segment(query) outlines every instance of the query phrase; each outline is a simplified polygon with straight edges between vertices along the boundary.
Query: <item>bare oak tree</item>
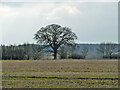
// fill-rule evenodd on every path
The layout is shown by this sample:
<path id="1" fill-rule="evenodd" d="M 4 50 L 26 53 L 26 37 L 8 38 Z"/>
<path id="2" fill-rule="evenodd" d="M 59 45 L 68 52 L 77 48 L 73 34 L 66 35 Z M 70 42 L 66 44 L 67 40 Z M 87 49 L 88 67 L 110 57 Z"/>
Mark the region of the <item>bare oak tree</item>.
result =
<path id="1" fill-rule="evenodd" d="M 103 57 L 107 57 L 111 58 L 113 56 L 111 56 L 113 52 L 114 52 L 117 47 L 116 48 L 116 44 L 112 43 L 102 43 L 99 45 L 99 49 L 98 47 L 97 51 L 102 54 Z"/>
<path id="2" fill-rule="evenodd" d="M 107 57 L 108 55 L 111 59 L 111 56 L 115 49 L 117 48 L 115 44 L 111 43 L 107 43 L 106 45 L 106 49 Z"/>
<path id="3" fill-rule="evenodd" d="M 77 37 L 76 34 L 72 32 L 70 28 L 66 27 L 61 27 L 60 25 L 54 24 L 50 24 L 52 25 L 49 25 L 45 27 L 43 27 L 38 31 L 37 32 L 34 37 L 35 41 L 36 39 L 38 44 L 39 43 L 43 45 L 49 45 L 53 50 L 54 55 L 54 59 L 58 58 L 57 57 L 57 52 L 59 47 L 64 44 L 65 46 L 65 44 L 72 45 L 74 44 L 74 40 L 78 38 Z"/>
<path id="4" fill-rule="evenodd" d="M 81 51 L 82 56 L 83 56 L 85 59 L 88 53 L 88 47 L 84 47 Z"/>
<path id="5" fill-rule="evenodd" d="M 102 56 L 103 58 L 106 54 L 106 44 L 105 43 L 101 43 L 99 46 L 99 48 L 97 50 L 98 53 L 102 54 Z"/>

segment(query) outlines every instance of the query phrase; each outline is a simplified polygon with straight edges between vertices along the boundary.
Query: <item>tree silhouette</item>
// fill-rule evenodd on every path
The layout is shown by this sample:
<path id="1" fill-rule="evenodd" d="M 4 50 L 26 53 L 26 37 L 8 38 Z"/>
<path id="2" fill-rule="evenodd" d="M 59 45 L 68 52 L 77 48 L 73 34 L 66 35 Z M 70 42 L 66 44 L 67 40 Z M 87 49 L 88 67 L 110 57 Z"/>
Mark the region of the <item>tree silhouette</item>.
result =
<path id="1" fill-rule="evenodd" d="M 34 37 L 35 41 L 36 39 L 38 44 L 39 43 L 43 45 L 47 45 L 51 47 L 53 50 L 54 55 L 54 59 L 58 58 L 57 57 L 57 53 L 58 49 L 61 45 L 73 45 L 74 44 L 74 40 L 78 38 L 77 37 L 76 34 L 72 32 L 70 28 L 66 27 L 61 27 L 60 25 L 54 24 L 52 24 L 45 27 L 43 27 L 38 31 L 37 31 Z"/>
<path id="2" fill-rule="evenodd" d="M 96 50 L 100 53 L 101 53 L 103 58 L 107 57 L 105 58 L 111 58 L 113 56 L 111 56 L 113 52 L 114 52 L 117 47 L 116 44 L 112 43 L 102 43 L 98 46 L 100 47 Z"/>

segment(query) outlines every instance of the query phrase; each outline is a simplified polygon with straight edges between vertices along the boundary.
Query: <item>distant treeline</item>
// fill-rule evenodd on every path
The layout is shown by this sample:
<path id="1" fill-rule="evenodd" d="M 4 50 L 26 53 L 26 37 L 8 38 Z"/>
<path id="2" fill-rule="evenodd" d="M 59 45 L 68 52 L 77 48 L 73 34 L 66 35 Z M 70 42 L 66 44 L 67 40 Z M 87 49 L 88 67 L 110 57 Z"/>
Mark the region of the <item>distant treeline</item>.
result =
<path id="1" fill-rule="evenodd" d="M 21 45 L 8 45 L 10 46 L 1 45 L 2 55 L 1 59 L 4 60 L 27 60 L 34 59 L 32 60 L 41 59 L 52 59 L 53 57 L 53 53 L 52 49 L 48 46 L 43 45 L 31 44 L 25 44 Z M 88 54 L 88 53 L 90 49 L 90 47 L 83 47 L 82 50 L 78 51 L 75 49 L 77 49 L 76 46 L 63 46 L 59 48 L 58 53 L 58 58 L 63 59 L 69 58 L 76 59 L 85 59 Z M 101 58 L 120 58 L 120 55 L 118 47 L 120 45 L 116 44 L 106 43 L 103 43 L 99 44 L 99 46 L 96 51 L 101 55 Z"/>
<path id="2" fill-rule="evenodd" d="M 25 44 L 21 45 L 8 45 L 10 46 L 1 45 L 2 51 L 2 55 L 1 59 L 4 60 L 30 60 L 45 59 L 52 59 L 53 57 L 53 51 L 49 46 L 45 45 L 29 44 Z M 67 58 L 68 54 L 69 52 L 69 54 L 72 53 L 74 48 L 72 47 L 65 48 L 65 45 L 64 47 L 60 47 L 58 54 L 59 54 L 59 58 L 64 59 L 62 58 Z"/>
<path id="3" fill-rule="evenodd" d="M 39 50 L 41 50 L 40 46 L 32 44 L 24 44 L 22 45 L 17 45 L 19 46 L 14 45 L 6 46 L 5 45 L 1 45 L 2 49 L 2 60 L 22 60 L 37 59 L 41 59 L 39 58 L 41 54 L 39 54 Z"/>

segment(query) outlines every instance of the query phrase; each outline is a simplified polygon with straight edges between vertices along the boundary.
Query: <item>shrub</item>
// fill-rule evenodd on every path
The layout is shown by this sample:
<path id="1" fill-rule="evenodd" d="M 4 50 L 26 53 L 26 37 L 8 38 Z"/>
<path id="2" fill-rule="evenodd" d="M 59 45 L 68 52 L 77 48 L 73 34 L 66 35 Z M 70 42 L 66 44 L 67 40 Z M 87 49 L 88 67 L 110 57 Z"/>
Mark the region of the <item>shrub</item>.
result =
<path id="1" fill-rule="evenodd" d="M 81 55 L 77 54 L 73 54 L 69 56 L 69 58 L 76 59 L 85 59 L 85 57 Z"/>

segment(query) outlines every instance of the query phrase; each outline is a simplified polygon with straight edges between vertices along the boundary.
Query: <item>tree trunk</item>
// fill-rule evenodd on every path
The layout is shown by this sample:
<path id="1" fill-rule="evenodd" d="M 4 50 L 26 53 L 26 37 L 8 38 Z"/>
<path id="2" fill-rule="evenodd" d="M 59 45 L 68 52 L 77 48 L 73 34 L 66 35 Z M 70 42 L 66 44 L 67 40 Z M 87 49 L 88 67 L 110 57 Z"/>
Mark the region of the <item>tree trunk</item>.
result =
<path id="1" fill-rule="evenodd" d="M 57 49 L 54 49 L 54 59 L 57 59 Z"/>
<path id="2" fill-rule="evenodd" d="M 110 53 L 109 56 L 110 60 L 112 57 L 112 53 Z"/>

